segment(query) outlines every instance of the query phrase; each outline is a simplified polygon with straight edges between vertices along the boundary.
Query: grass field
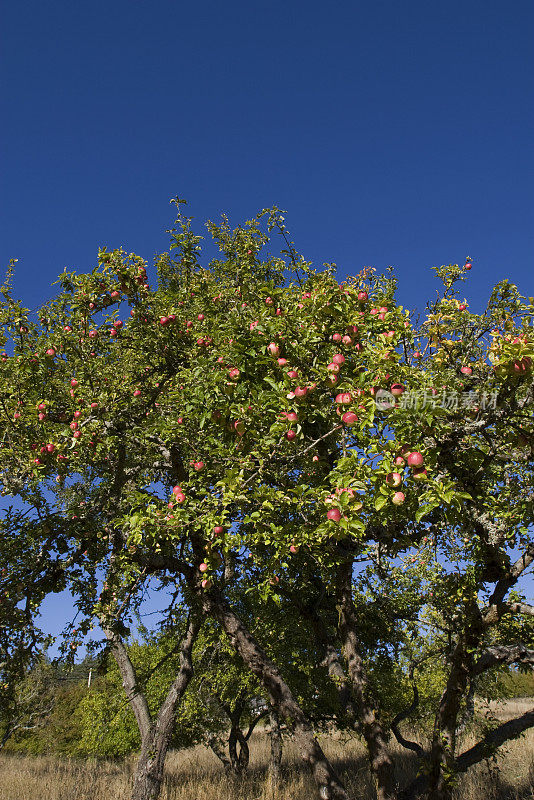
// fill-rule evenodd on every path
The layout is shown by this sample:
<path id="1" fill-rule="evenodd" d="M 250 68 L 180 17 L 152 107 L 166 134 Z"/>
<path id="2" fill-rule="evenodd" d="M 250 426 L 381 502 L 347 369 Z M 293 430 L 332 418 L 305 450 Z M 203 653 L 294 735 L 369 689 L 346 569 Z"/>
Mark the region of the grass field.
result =
<path id="1" fill-rule="evenodd" d="M 251 763 L 247 775 L 241 779 L 233 779 L 225 775 L 218 761 L 211 751 L 201 746 L 169 754 L 165 782 L 160 800 L 311 800 L 316 796 L 313 783 L 289 740 L 284 745 L 283 778 L 276 791 L 268 785 L 266 769 L 269 755 L 268 737 L 260 730 L 251 740 Z M 135 762 L 133 758 L 123 762 L 72 760 L 49 757 L 31 757 L 3 754 L 0 758 L 0 800 L 128 800 L 130 779 Z M 502 755 L 498 762 L 483 762 L 461 779 L 457 791 L 458 800 L 534 800 L 534 729 L 502 749 Z M 356 800 L 372 800 L 373 793 L 366 762 L 364 748 L 358 739 L 348 740 L 340 735 L 321 736 L 321 743 L 343 778 Z M 406 750 L 396 747 L 394 753 L 398 780 L 403 784 L 414 774 L 414 762 Z M 533 700 L 527 699 L 509 702 L 506 707 L 494 709 L 500 718 L 506 719 L 532 708 Z M 469 738 L 462 745 L 470 746 Z"/>

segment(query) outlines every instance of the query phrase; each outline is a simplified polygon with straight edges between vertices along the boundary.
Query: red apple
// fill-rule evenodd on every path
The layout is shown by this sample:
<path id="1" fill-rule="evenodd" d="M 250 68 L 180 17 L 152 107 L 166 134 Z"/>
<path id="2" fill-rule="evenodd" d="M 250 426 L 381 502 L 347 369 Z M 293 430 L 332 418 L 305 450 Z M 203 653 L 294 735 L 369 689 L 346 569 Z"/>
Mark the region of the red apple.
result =
<path id="1" fill-rule="evenodd" d="M 332 361 L 334 364 L 341 365 L 346 362 L 345 361 L 345 356 L 342 354 L 336 354 L 335 356 L 334 354 Z"/>
<path id="2" fill-rule="evenodd" d="M 358 301 L 362 303 L 367 302 L 368 298 L 368 293 L 364 291 L 360 291 L 357 296 Z"/>
<path id="3" fill-rule="evenodd" d="M 294 430 L 290 430 L 286 432 L 285 436 L 288 441 L 293 441 L 296 437 L 297 435 L 295 431 Z"/>
<path id="4" fill-rule="evenodd" d="M 300 399 L 305 398 L 308 392 L 308 388 L 306 387 L 296 387 L 294 390 L 294 394 L 297 399 Z"/>
<path id="5" fill-rule="evenodd" d="M 392 394 L 396 397 L 400 396 L 404 393 L 405 389 L 405 388 L 402 384 L 396 383 L 397 384 L 393 384 L 390 388 L 391 394 Z"/>
<path id="6" fill-rule="evenodd" d="M 280 352 L 280 348 L 279 347 L 275 342 L 271 342 L 268 346 L 267 349 L 270 354 L 275 357 L 278 357 Z"/>
<path id="7" fill-rule="evenodd" d="M 218 536 L 223 534 L 224 532 L 224 527 L 222 526 L 215 526 L 213 529 L 213 533 Z"/>
<path id="8" fill-rule="evenodd" d="M 327 513 L 327 519 L 336 522 L 336 523 L 340 521 L 342 517 L 341 511 L 340 510 L 336 508 L 331 508 Z"/>
<path id="9" fill-rule="evenodd" d="M 212 581 L 209 579 L 204 579 L 201 581 L 201 585 L 203 589 L 207 589 L 211 588 L 212 584 Z"/>
<path id="10" fill-rule="evenodd" d="M 413 467 L 422 467 L 424 462 L 423 456 L 419 451 L 414 451 L 409 453 L 406 459 L 408 466 Z"/>
<path id="11" fill-rule="evenodd" d="M 462 366 L 460 370 L 461 373 L 468 376 L 472 375 L 473 370 L 472 369 L 471 367 L 467 366 Z"/>
<path id="12" fill-rule="evenodd" d="M 355 424 L 358 420 L 358 417 L 354 412 L 348 411 L 342 415 L 342 420 L 347 426 L 351 426 Z"/>
<path id="13" fill-rule="evenodd" d="M 134 389 L 133 396 L 135 397 L 139 397 L 141 394 L 141 390 L 137 389 L 135 391 Z"/>
<path id="14" fill-rule="evenodd" d="M 397 492 L 393 494 L 392 499 L 393 504 L 398 505 L 399 505 L 403 504 L 405 500 L 405 496 L 403 492 Z"/>
<path id="15" fill-rule="evenodd" d="M 204 562 L 199 565 L 199 571 L 202 573 L 207 572 L 209 569 L 209 565 Z"/>
<path id="16" fill-rule="evenodd" d="M 70 384 L 72 388 L 76 388 L 79 385 L 77 380 L 73 378 L 72 380 L 71 378 Z"/>
<path id="17" fill-rule="evenodd" d="M 397 472 L 391 472 L 386 477 L 386 484 L 391 487 L 396 487 L 402 484 L 402 476 Z"/>
<path id="18" fill-rule="evenodd" d="M 342 341 L 342 337 L 340 333 L 334 333 L 332 337 L 332 340 L 335 342 L 340 342 Z"/>

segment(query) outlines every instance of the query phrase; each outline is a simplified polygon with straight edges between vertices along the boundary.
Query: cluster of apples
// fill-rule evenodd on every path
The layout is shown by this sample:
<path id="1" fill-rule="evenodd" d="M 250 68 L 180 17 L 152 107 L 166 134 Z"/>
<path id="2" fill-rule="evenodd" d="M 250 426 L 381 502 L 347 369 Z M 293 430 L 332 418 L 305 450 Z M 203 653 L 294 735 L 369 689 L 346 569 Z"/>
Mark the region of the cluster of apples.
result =
<path id="1" fill-rule="evenodd" d="M 205 546 L 210 560 L 216 565 L 220 565 L 222 561 L 220 554 L 211 550 L 211 546 L 215 544 L 225 533 L 225 529 L 223 525 L 214 525 L 212 532 L 214 537 L 210 545 Z M 209 589 L 212 585 L 212 581 L 206 574 L 210 569 L 210 565 L 206 560 L 200 563 L 198 568 L 200 573 L 204 576 L 201 582 L 202 589 Z"/>
<path id="2" fill-rule="evenodd" d="M 335 400 L 337 407 L 336 411 L 341 418 L 344 424 L 350 427 L 358 422 L 358 417 L 356 413 L 350 410 L 344 410 L 343 406 L 350 406 L 353 402 L 353 395 L 349 392 L 343 392 L 336 395 Z"/>
<path id="3" fill-rule="evenodd" d="M 403 446 L 395 459 L 395 464 L 400 467 L 406 465 L 413 469 L 412 476 L 415 480 L 424 480 L 427 476 L 427 472 L 424 466 L 424 459 L 422 454 L 418 451 L 411 451 L 407 448 Z M 386 477 L 386 484 L 393 488 L 400 486 L 403 480 L 402 475 L 398 472 L 391 472 Z M 405 494 L 399 490 L 392 495 L 392 502 L 396 505 L 402 505 L 405 500 Z"/>

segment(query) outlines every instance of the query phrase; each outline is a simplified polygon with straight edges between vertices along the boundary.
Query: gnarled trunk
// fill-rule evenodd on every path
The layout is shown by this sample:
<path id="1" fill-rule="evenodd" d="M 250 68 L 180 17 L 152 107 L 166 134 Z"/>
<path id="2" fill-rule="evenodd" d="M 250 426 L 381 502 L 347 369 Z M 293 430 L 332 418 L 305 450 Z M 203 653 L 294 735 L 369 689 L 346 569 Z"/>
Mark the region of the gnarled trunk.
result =
<path id="1" fill-rule="evenodd" d="M 249 757 L 249 749 L 248 744 L 239 726 L 239 723 L 232 725 L 229 736 L 228 744 L 230 759 L 233 771 L 237 774 L 240 774 L 248 769 Z"/>
<path id="2" fill-rule="evenodd" d="M 440 701 L 440 705 L 436 717 L 430 758 L 429 785 L 428 800 L 449 800 L 452 796 L 452 788 L 449 778 L 452 774 L 454 769 L 458 716 L 462 698 L 466 690 L 470 676 L 468 664 L 469 660 L 466 637 L 461 635 L 457 643 L 452 656 L 452 662 L 447 684 Z"/>
<path id="3" fill-rule="evenodd" d="M 360 651 L 360 645 L 357 635 L 357 621 L 352 596 L 352 561 L 348 561 L 341 569 L 339 575 L 340 616 L 339 627 L 344 652 L 347 662 L 350 681 L 357 714 L 361 724 L 361 731 L 367 746 L 371 771 L 375 780 L 377 796 L 377 800 L 396 800 L 397 794 L 393 763 L 387 749 L 387 737 L 378 719 L 370 690 L 368 678 Z"/>
<path id="4" fill-rule="evenodd" d="M 164 766 L 168 748 L 168 736 L 166 741 L 159 741 L 153 725 L 144 738 L 134 777 L 132 793 L 132 800 L 157 800 L 160 794 L 163 778 Z"/>

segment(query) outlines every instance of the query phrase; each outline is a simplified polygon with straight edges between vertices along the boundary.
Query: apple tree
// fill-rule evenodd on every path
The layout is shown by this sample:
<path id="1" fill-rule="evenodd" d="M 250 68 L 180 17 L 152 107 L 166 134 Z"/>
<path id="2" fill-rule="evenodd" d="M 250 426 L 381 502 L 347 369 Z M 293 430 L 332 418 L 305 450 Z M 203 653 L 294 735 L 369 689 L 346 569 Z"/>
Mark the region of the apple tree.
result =
<path id="1" fill-rule="evenodd" d="M 463 702 L 479 669 L 513 662 L 524 618 L 532 608 L 514 592 L 532 562 L 533 308 L 507 281 L 497 286 L 484 313 L 473 314 L 458 292 L 472 265 L 440 267 L 443 291 L 420 321 L 396 301 L 396 277 L 367 269 L 339 284 L 332 264 L 317 271 L 295 251 L 278 208 L 232 230 L 227 220 L 207 226 L 221 254 L 203 267 L 201 245 L 177 199 L 178 217 L 169 252 L 156 258 L 157 281 L 151 286 L 145 261 L 130 253 L 102 250 L 92 273 L 64 272 L 57 295 L 33 316 L 4 288 L 2 316 L 6 350 L 2 358 L 2 489 L 28 504 L 27 531 L 38 559 L 27 558 L 17 567 L 28 601 L 36 610 L 43 592 L 70 587 L 82 616 L 81 635 L 98 619 L 114 652 L 141 734 L 142 750 L 133 798 L 157 797 L 174 715 L 191 677 L 193 645 L 203 619 L 216 620 L 278 714 L 286 719 L 324 799 L 342 800 L 350 796 L 318 743 L 310 717 L 287 678 L 283 656 L 275 656 L 241 615 L 231 589 L 247 574 L 262 597 L 288 603 L 312 631 L 339 705 L 364 734 L 379 800 L 421 795 L 437 800 L 449 798 L 454 775 L 533 722 L 530 716 L 498 731 L 470 755 L 457 753 L 456 734 Z M 446 681 L 437 705 L 431 751 L 411 742 L 422 763 L 421 777 L 410 787 L 398 788 L 388 742 L 390 731 L 399 733 L 399 715 L 388 719 L 369 673 L 373 643 L 382 642 L 382 669 L 393 670 L 391 651 L 410 661 L 409 639 L 435 607 L 449 626 Z M 124 643 L 131 615 L 154 586 L 165 593 L 190 609 L 177 683 L 155 719 L 137 689 L 136 677 Z M 508 625 L 510 630 L 497 657 L 491 636 Z M 282 252 L 269 252 L 273 231 L 281 236 Z M 416 570 L 402 570 L 406 559 Z"/>

